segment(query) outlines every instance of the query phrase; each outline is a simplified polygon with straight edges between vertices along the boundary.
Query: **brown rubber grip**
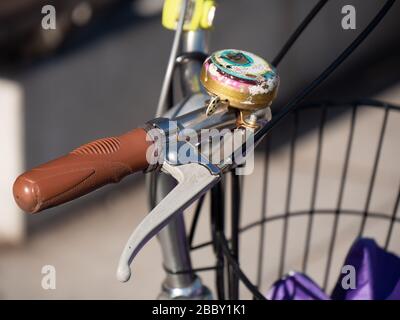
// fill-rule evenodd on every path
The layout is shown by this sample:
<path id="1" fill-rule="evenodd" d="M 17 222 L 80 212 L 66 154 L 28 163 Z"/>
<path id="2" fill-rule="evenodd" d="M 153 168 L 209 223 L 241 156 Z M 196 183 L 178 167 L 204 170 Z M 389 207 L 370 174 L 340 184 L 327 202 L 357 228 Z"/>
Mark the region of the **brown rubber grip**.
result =
<path id="1" fill-rule="evenodd" d="M 104 138 L 84 145 L 62 157 L 39 166 L 24 173 L 17 178 L 13 187 L 14 198 L 19 207 L 26 212 L 36 213 L 45 209 L 59 205 L 82 196 L 107 184 L 119 182 L 124 177 L 138 171 L 144 170 L 149 166 L 145 155 L 152 142 L 146 140 L 146 131 L 142 129 L 135 129 L 118 137 Z"/>

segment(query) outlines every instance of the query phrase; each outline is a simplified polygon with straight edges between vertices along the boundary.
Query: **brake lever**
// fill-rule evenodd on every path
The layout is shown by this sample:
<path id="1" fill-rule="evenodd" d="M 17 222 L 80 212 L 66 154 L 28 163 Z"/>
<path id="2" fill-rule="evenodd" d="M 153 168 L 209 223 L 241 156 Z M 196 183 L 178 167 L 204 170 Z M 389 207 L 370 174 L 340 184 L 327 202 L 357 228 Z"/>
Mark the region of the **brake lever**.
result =
<path id="1" fill-rule="evenodd" d="M 177 180 L 178 184 L 144 219 L 135 229 L 131 235 L 124 248 L 119 261 L 117 272 L 117 279 L 122 282 L 128 281 L 131 275 L 131 270 L 130 265 L 135 257 L 144 245 L 164 227 L 176 213 L 180 212 L 189 207 L 192 203 L 216 184 L 221 179 L 220 170 L 216 166 L 210 163 L 206 163 L 202 157 L 199 162 L 173 165 L 166 161 L 162 164 L 161 170 L 170 175 Z"/>

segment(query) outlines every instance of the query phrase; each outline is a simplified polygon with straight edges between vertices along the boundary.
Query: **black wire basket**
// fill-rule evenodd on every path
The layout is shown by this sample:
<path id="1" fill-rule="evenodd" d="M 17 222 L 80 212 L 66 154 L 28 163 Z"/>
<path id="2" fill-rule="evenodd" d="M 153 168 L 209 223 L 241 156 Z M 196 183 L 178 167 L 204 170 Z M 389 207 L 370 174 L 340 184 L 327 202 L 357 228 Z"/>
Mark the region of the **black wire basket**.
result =
<path id="1" fill-rule="evenodd" d="M 243 298 L 266 299 L 267 287 L 290 271 L 302 271 L 320 284 L 323 289 L 328 292 L 339 275 L 341 265 L 347 252 L 354 240 L 360 237 L 373 237 L 382 248 L 400 253 L 400 247 L 394 240 L 396 234 L 400 234 L 400 218 L 397 214 L 400 198 L 400 171 L 398 167 L 400 154 L 397 150 L 400 125 L 400 107 L 374 100 L 361 100 L 348 103 L 315 103 L 298 108 L 275 127 L 267 137 L 265 147 L 258 156 L 262 169 L 255 173 L 261 197 L 259 207 L 250 214 L 245 199 L 247 193 L 255 193 L 248 188 L 246 176 L 242 182 L 240 176 L 230 175 L 230 189 L 226 180 L 211 191 L 212 242 L 191 246 L 193 250 L 212 244 L 216 257 L 216 291 L 218 299 L 236 299 Z M 189 241 L 193 242 L 194 231 L 204 198 L 201 199 L 196 209 Z M 222 200 L 224 191 L 230 195 L 230 217 L 224 217 L 226 203 Z"/>

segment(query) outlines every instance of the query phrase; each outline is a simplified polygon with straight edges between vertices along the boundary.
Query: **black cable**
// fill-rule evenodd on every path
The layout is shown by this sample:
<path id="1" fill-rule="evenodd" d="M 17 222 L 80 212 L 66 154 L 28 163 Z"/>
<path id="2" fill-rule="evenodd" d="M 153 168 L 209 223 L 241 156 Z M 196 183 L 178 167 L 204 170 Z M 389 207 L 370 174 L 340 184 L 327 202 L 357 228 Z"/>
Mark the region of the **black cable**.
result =
<path id="1" fill-rule="evenodd" d="M 224 227 L 225 221 L 224 217 L 225 211 L 225 201 L 222 182 L 220 182 L 211 189 L 211 231 L 212 237 L 213 247 L 215 254 L 217 263 L 216 278 L 215 277 L 216 284 L 216 288 L 218 300 L 225 300 L 225 279 L 224 266 L 225 268 L 224 255 L 220 243 L 218 240 L 218 233 L 224 233 Z"/>
<path id="2" fill-rule="evenodd" d="M 290 37 L 274 59 L 273 58 L 272 65 L 276 67 L 278 66 L 278 65 L 285 56 L 290 49 L 309 24 L 314 18 L 318 13 L 325 5 L 329 0 L 320 0 L 309 13 L 301 23 Z"/>
<path id="3" fill-rule="evenodd" d="M 242 282 L 249 290 L 253 295 L 255 299 L 260 300 L 266 300 L 266 298 L 261 293 L 252 283 L 243 272 L 236 261 L 232 256 L 228 245 L 228 242 L 223 233 L 219 232 L 216 234 L 216 238 L 228 262 L 232 267 L 235 272 Z"/>
<path id="4" fill-rule="evenodd" d="M 215 266 L 201 267 L 188 270 L 177 271 L 173 271 L 164 266 L 163 267 L 164 271 L 169 274 L 174 275 L 187 274 L 191 274 L 201 272 L 214 271 L 220 268 L 219 266 Z"/>
<path id="5" fill-rule="evenodd" d="M 205 194 L 201 196 L 197 203 L 197 204 L 192 222 L 188 238 L 188 242 L 190 247 L 192 248 L 193 244 L 194 237 L 195 233 L 198 223 L 198 221 L 201 211 L 205 198 L 206 194 Z"/>
<path id="6" fill-rule="evenodd" d="M 201 63 L 201 64 L 207 59 L 208 55 L 203 52 L 195 51 L 191 51 L 193 52 L 184 52 L 179 55 L 176 59 L 176 64 L 181 65 L 185 63 L 193 61 L 197 61 Z"/>
<path id="7" fill-rule="evenodd" d="M 236 174 L 235 170 L 231 170 L 231 238 L 231 253 L 233 258 L 238 262 L 239 260 L 239 239 L 240 217 L 240 208 L 241 202 L 240 203 L 241 196 L 240 198 L 241 193 L 240 176 Z M 230 300 L 239 300 L 239 279 L 230 265 L 228 270 L 229 274 L 229 296 Z"/>

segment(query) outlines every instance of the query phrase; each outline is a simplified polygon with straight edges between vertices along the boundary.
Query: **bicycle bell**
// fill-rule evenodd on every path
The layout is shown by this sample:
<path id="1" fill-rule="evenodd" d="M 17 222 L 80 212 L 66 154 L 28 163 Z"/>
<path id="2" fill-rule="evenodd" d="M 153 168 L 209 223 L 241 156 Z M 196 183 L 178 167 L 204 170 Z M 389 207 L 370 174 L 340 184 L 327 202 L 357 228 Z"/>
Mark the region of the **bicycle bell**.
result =
<path id="1" fill-rule="evenodd" d="M 217 109 L 222 106 L 228 106 L 238 110 L 238 116 L 237 125 L 252 128 L 256 127 L 254 119 L 256 119 L 255 112 L 261 109 L 268 108 L 276 96 L 279 84 L 279 78 L 275 70 L 267 61 L 256 55 L 246 51 L 231 49 L 226 49 L 215 52 L 207 58 L 202 67 L 200 81 L 211 97 L 210 101 L 208 102 L 207 115 L 211 115 Z"/>

